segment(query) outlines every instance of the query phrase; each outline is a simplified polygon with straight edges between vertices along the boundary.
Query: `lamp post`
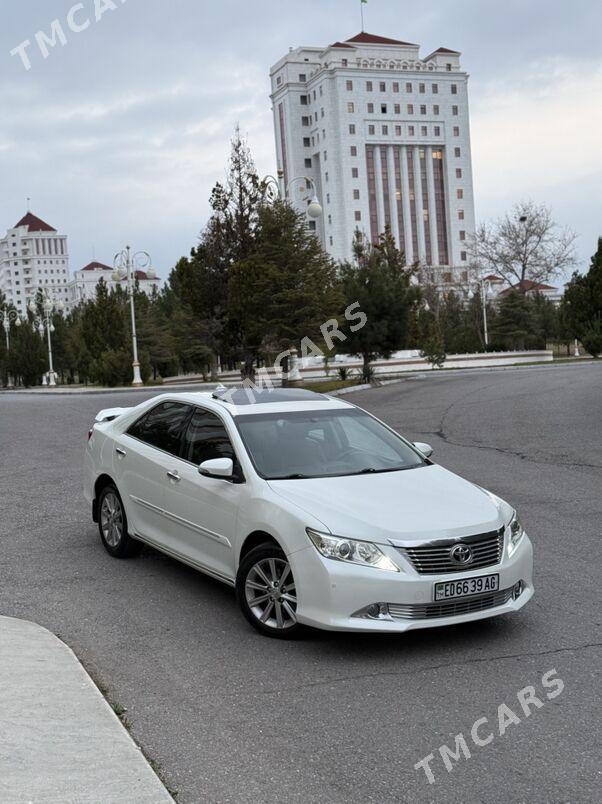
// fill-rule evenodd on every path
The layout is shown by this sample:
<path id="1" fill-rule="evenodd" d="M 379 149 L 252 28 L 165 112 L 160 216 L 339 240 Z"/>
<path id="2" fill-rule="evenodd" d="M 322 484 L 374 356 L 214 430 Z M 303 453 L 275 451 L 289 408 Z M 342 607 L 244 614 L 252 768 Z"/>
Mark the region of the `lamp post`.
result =
<path id="1" fill-rule="evenodd" d="M 114 258 L 114 271 L 111 278 L 116 282 L 125 280 L 130 303 L 131 325 L 132 332 L 133 374 L 132 386 L 139 387 L 143 385 L 138 357 L 137 339 L 136 330 L 134 293 L 135 289 L 136 272 L 144 270 L 149 279 L 154 279 L 156 274 L 151 265 L 151 256 L 143 250 L 132 254 L 129 244 L 124 250 L 116 254 Z"/>
<path id="2" fill-rule="evenodd" d="M 480 276 L 476 278 L 475 283 L 478 289 L 477 291 L 473 292 L 472 291 L 468 294 L 469 298 L 474 298 L 478 291 L 482 307 L 483 323 L 483 332 L 485 348 L 488 349 L 489 345 L 488 319 L 487 310 L 487 301 L 489 293 L 489 281 Z"/>
<path id="3" fill-rule="evenodd" d="M 0 311 L 0 322 L 4 328 L 6 340 L 6 346 L 7 358 L 10 351 L 10 328 L 13 323 L 17 328 L 22 324 L 21 319 L 16 310 L 7 310 L 5 311 Z M 10 374 L 7 370 L 7 387 L 12 389 L 13 385 Z"/>
<path id="4" fill-rule="evenodd" d="M 48 385 L 52 387 L 56 386 L 56 375 L 54 371 L 53 364 L 52 346 L 51 335 L 55 330 L 52 320 L 53 313 L 61 313 L 64 309 L 64 305 L 62 301 L 58 301 L 52 296 L 48 288 L 44 288 L 39 291 L 42 295 L 41 304 L 42 314 L 38 315 L 38 306 L 33 298 L 29 304 L 29 309 L 33 316 L 33 332 L 37 331 L 43 339 L 45 330 L 47 337 L 49 370 L 48 375 Z"/>
<path id="5" fill-rule="evenodd" d="M 323 211 L 322 207 L 318 199 L 315 181 L 311 177 L 305 176 L 298 176 L 291 179 L 285 187 L 283 183 L 283 170 L 278 170 L 278 178 L 269 175 L 264 178 L 264 183 L 266 187 L 266 194 L 269 200 L 273 201 L 277 199 L 284 200 L 289 200 L 291 197 L 291 190 L 293 186 L 298 183 L 302 183 L 299 188 L 300 196 L 298 201 L 309 202 L 305 209 L 305 213 L 310 219 L 315 220 L 321 216 Z"/>

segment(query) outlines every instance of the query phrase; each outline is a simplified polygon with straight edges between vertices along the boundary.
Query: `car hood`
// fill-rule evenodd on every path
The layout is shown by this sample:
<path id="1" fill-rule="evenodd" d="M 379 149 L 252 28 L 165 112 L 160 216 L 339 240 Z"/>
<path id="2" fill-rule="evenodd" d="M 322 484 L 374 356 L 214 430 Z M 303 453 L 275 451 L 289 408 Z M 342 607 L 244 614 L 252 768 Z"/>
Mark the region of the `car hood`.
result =
<path id="1" fill-rule="evenodd" d="M 473 535 L 498 529 L 508 521 L 513 511 L 508 504 L 474 484 L 436 465 L 428 465 L 417 469 L 366 475 L 308 479 L 270 480 L 268 485 L 277 494 L 322 522 L 331 533 L 349 538 L 356 538 L 385 544 L 391 541 L 412 541 Z"/>

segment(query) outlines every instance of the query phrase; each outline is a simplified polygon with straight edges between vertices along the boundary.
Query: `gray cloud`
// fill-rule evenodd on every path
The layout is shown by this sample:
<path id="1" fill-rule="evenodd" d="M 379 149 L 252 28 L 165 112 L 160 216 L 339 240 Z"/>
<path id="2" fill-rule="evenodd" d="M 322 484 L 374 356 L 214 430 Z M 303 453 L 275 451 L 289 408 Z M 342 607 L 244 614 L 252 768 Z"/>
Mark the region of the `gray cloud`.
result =
<path id="1" fill-rule="evenodd" d="M 78 34 L 69 31 L 65 19 L 75 0 L 4 0 L 0 42 L 0 168 L 4 192 L 0 199 L 0 230 L 13 225 L 23 213 L 26 196 L 32 196 L 32 210 L 69 235 L 72 270 L 80 267 L 92 257 L 106 261 L 127 242 L 150 251 L 162 276 L 191 247 L 208 213 L 207 199 L 213 182 L 223 177 L 230 139 L 236 121 L 248 135 L 260 171 L 275 169 L 268 69 L 291 45 L 324 44 L 354 35 L 359 29 L 359 0 L 223 0 L 219 3 L 185 0 L 113 0 L 116 7 Z M 463 64 L 471 74 L 471 101 L 478 216 L 501 214 L 516 199 L 530 197 L 552 203 L 558 221 L 580 232 L 580 257 L 584 263 L 602 230 L 602 203 L 599 191 L 602 162 L 598 133 L 601 129 L 602 61 L 599 44 L 602 9 L 598 2 L 443 0 L 428 3 L 370 0 L 365 9 L 366 30 L 421 43 L 424 54 L 442 44 L 463 51 Z M 49 33 L 53 19 L 61 21 L 67 40 L 43 59 L 33 40 L 38 29 Z M 9 51 L 26 39 L 31 39 L 29 72 Z M 95 0 L 83 0 L 77 19 L 94 18 Z"/>

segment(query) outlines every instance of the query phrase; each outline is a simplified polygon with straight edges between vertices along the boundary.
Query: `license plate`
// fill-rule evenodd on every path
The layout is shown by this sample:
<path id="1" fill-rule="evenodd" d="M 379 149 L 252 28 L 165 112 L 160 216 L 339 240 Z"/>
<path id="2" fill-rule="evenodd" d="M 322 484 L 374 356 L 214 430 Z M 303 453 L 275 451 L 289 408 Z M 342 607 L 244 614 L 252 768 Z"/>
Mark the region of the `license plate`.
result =
<path id="1" fill-rule="evenodd" d="M 499 574 L 482 576 L 444 582 L 435 583 L 434 590 L 434 601 L 440 601 L 465 597 L 483 593 L 497 591 L 499 588 Z"/>

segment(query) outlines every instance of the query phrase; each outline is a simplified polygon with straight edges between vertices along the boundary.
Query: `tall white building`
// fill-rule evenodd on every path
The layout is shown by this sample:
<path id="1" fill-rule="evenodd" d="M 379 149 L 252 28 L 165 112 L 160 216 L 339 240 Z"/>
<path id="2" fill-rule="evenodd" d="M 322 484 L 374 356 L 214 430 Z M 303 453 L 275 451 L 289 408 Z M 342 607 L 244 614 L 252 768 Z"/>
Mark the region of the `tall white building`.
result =
<path id="1" fill-rule="evenodd" d="M 0 289 L 4 294 L 8 303 L 13 304 L 21 315 L 25 315 L 28 302 L 35 297 L 37 290 L 46 286 L 57 301 L 68 303 L 69 261 L 66 236 L 60 234 L 51 226 L 28 211 L 23 218 L 0 239 Z"/>
<path id="2" fill-rule="evenodd" d="M 109 290 L 115 289 L 118 285 L 125 289 L 126 285 L 126 280 L 115 282 L 112 277 L 114 268 L 94 260 L 84 267 L 74 272 L 74 277 L 68 285 L 67 310 L 71 310 L 82 302 L 95 300 L 98 282 L 103 279 Z M 161 280 L 157 277 L 149 278 L 146 272 L 141 270 L 136 270 L 135 275 L 139 290 L 151 296 L 155 287 L 159 291 Z"/>
<path id="3" fill-rule="evenodd" d="M 388 225 L 410 265 L 417 261 L 434 269 L 440 283 L 462 279 L 468 263 L 467 240 L 475 228 L 467 86 L 468 76 L 460 67 L 460 53 L 443 47 L 421 59 L 418 45 L 361 32 L 345 42 L 337 42 L 327 47 L 303 47 L 292 49 L 270 70 L 278 166 L 283 174 L 285 186 L 296 176 L 309 176 L 315 181 L 325 214 L 314 224 L 325 248 L 336 259 L 350 259 L 354 232 L 358 228 L 375 243 Z"/>

